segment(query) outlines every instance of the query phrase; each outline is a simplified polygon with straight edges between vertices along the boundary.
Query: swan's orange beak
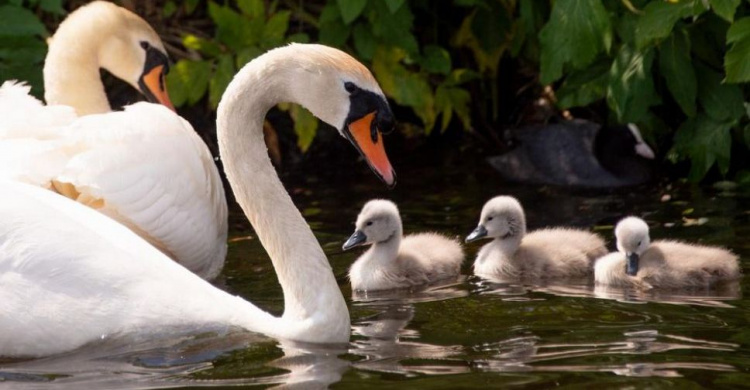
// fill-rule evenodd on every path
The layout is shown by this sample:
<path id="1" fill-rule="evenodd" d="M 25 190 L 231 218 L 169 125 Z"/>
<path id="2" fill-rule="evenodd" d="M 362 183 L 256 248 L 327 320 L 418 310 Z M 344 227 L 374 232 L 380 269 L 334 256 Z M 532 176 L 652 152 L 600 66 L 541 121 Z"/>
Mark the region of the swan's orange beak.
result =
<path id="1" fill-rule="evenodd" d="M 164 65 L 157 65 L 141 77 L 141 86 L 144 90 L 142 91 L 150 101 L 162 104 L 172 110 L 176 111 L 170 99 L 166 89 L 165 74 L 165 69 Z"/>
<path id="2" fill-rule="evenodd" d="M 375 112 L 372 112 L 349 124 L 347 131 L 345 131 L 346 136 L 365 158 L 373 171 L 391 188 L 395 186 L 396 180 L 395 172 L 390 163 L 384 148 L 384 144 L 382 135 L 378 129 L 373 127 L 373 121 L 375 117 Z"/>

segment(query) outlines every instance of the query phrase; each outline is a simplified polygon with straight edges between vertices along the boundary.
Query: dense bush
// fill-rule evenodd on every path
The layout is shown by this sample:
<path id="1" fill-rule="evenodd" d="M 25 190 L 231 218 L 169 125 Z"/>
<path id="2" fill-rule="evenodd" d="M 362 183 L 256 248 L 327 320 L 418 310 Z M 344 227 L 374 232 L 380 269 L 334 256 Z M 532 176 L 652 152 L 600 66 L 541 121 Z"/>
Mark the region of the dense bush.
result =
<path id="1" fill-rule="evenodd" d="M 204 105 L 213 110 L 235 71 L 265 50 L 291 42 L 318 42 L 342 48 L 356 56 L 372 69 L 388 97 L 399 106 L 410 109 L 426 134 L 453 126 L 480 133 L 492 133 L 519 121 L 520 106 L 543 95 L 561 110 L 581 111 L 582 106 L 611 122 L 635 122 L 671 162 L 690 161 L 689 178 L 698 181 L 715 167 L 720 175 L 750 175 L 742 170 L 747 161 L 740 156 L 750 148 L 750 110 L 747 83 L 750 79 L 750 3 L 739 0 L 458 0 L 440 2 L 425 0 L 348 0 L 302 1 L 233 0 L 221 2 L 197 0 L 170 0 L 159 3 L 159 24 L 177 20 L 170 30 L 183 48 L 172 47 L 177 61 L 167 81 L 175 105 Z M 20 77 L 38 85 L 38 75 L 23 75 L 23 71 L 36 71 L 27 64 L 40 62 L 46 31 L 34 15 L 62 14 L 55 0 L 24 1 L 0 0 L 0 69 L 3 78 Z M 306 110 L 288 105 L 302 150 L 309 146 L 319 124 Z M 181 28 L 184 20 L 203 20 L 202 28 Z"/>

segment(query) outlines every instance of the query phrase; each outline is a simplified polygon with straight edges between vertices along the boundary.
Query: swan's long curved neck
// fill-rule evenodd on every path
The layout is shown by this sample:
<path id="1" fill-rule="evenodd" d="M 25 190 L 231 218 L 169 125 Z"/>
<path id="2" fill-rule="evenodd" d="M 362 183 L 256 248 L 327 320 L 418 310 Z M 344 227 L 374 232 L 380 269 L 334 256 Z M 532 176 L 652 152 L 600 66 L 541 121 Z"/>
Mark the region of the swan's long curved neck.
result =
<path id="1" fill-rule="evenodd" d="M 63 104 L 73 107 L 79 115 L 84 115 L 109 112 L 111 110 L 99 72 L 100 67 L 99 54 L 101 41 L 96 31 L 91 25 L 83 26 L 79 23 L 72 25 L 64 23 L 55 35 L 50 44 L 43 71 L 45 91 L 45 99 L 49 105 Z M 77 31 L 85 28 L 86 32 Z"/>
<path id="2" fill-rule="evenodd" d="M 294 81 L 294 73 L 280 70 L 277 63 L 259 58 L 241 70 L 228 87 L 218 108 L 217 119 L 217 137 L 225 171 L 238 202 L 252 224 L 258 237 L 270 256 L 284 294 L 285 308 L 280 328 L 301 326 L 332 334 L 349 335 L 349 317 L 345 302 L 323 250 L 281 183 L 269 158 L 263 135 L 262 126 L 265 115 L 272 106 L 280 102 L 295 101 L 290 87 Z M 268 332 L 283 337 L 294 337 L 280 333 Z"/>

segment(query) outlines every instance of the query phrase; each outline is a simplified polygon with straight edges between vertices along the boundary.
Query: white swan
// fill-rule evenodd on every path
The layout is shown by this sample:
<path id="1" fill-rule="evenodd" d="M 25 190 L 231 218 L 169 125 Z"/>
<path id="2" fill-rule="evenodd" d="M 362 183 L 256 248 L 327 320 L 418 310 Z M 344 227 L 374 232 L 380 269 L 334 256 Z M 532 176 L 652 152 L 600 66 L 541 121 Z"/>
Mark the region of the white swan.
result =
<path id="1" fill-rule="evenodd" d="M 707 287 L 719 282 L 740 279 L 738 256 L 722 248 L 697 245 L 671 241 L 659 241 L 651 242 L 648 225 L 641 219 L 636 217 L 627 217 L 619 222 L 615 229 L 618 252 L 611 253 L 597 260 L 595 266 L 595 280 L 597 284 L 615 286 L 630 286 L 648 289 L 657 288 Z"/>
<path id="2" fill-rule="evenodd" d="M 366 203 L 357 219 L 355 232 L 343 245 L 343 249 L 347 250 L 359 245 L 372 244 L 372 247 L 359 257 L 352 265 L 349 271 L 349 276 L 353 290 L 370 291 L 410 287 L 429 283 L 459 274 L 464 255 L 461 245 L 456 241 L 435 233 L 414 234 L 403 237 L 403 227 L 397 206 L 392 201 L 376 199 Z"/>
<path id="3" fill-rule="evenodd" d="M 585 276 L 591 274 L 594 260 L 607 252 L 603 240 L 596 234 L 580 230 L 565 228 L 549 228 L 526 233 L 526 221 L 522 206 L 515 198 L 508 196 L 498 196 L 487 202 L 482 209 L 479 226 L 466 238 L 467 243 L 486 237 L 495 239 L 481 248 L 474 263 L 474 271 L 476 275 L 498 276 L 516 278 L 548 279 Z"/>
<path id="4" fill-rule="evenodd" d="M 47 191 L 21 183 L 7 182 L 0 184 L 0 326 L 0 356 L 39 356 L 67 351 L 109 335 L 135 332 L 166 331 L 176 326 L 200 328 L 213 324 L 232 325 L 278 338 L 309 342 L 347 342 L 351 330 L 347 307 L 321 247 L 283 187 L 269 159 L 263 139 L 262 124 L 266 111 L 280 101 L 299 102 L 351 140 L 385 182 L 392 186 L 396 179 L 386 156 L 380 129 L 392 126 L 392 114 L 375 79 L 360 63 L 339 50 L 317 45 L 291 45 L 264 53 L 243 68 L 229 85 L 219 106 L 217 123 L 221 154 L 235 195 L 270 256 L 284 293 L 285 307 L 283 317 L 275 317 L 239 297 L 225 293 L 174 262 L 122 226 L 88 208 Z"/>
<path id="5" fill-rule="evenodd" d="M 207 147 L 187 122 L 161 105 L 138 103 L 127 107 L 121 112 L 111 112 L 99 74 L 99 68 L 103 67 L 142 91 L 149 98 L 171 107 L 163 79 L 168 67 L 168 60 L 160 39 L 144 20 L 127 10 L 107 2 L 94 2 L 75 10 L 62 24 L 52 39 L 44 69 L 47 107 L 29 94 L 29 87 L 6 81 L 0 90 L 0 177 L 17 180 L 51 189 L 98 210 L 124 224 L 172 258 L 204 278 L 213 279 L 223 267 L 226 252 L 227 220 L 226 202 L 220 176 Z"/>

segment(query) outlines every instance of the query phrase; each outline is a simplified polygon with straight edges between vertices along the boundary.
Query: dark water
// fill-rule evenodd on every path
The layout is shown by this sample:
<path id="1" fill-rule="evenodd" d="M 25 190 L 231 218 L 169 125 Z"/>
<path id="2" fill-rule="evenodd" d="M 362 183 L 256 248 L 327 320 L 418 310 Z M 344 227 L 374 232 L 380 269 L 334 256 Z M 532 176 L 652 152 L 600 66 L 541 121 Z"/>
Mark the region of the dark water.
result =
<path id="1" fill-rule="evenodd" d="M 0 361 L 0 388 L 132 388 L 255 385 L 345 389 L 392 388 L 446 389 L 490 387 L 567 388 L 732 388 L 750 385 L 750 301 L 742 296 L 749 289 L 748 278 L 719 290 L 664 293 L 599 289 L 585 283 L 558 285 L 521 285 L 483 280 L 470 275 L 470 265 L 480 244 L 467 247 L 468 256 L 461 279 L 415 291 L 353 297 L 345 272 L 359 252 L 341 252 L 340 246 L 352 231 L 353 221 L 363 203 L 374 197 L 389 197 L 400 205 L 406 233 L 429 230 L 462 237 L 473 229 L 484 201 L 497 194 L 515 194 L 525 206 L 530 229 L 552 225 L 568 225 L 595 229 L 612 243 L 612 225 L 625 214 L 637 214 L 650 222 L 652 238 L 673 238 L 725 246 L 741 255 L 745 274 L 750 273 L 750 192 L 736 189 L 701 188 L 685 184 L 653 185 L 620 191 L 598 192 L 504 184 L 472 153 L 448 153 L 424 157 L 409 153 L 394 163 L 401 179 L 396 191 L 386 191 L 360 163 L 348 161 L 345 167 L 314 164 L 285 178 L 285 183 L 325 249 L 350 307 L 353 330 L 349 345 L 320 346 L 285 343 L 235 330 L 219 329 L 213 332 L 140 340 L 131 338 L 94 344 L 66 355 L 28 361 Z M 278 315 L 283 309 L 283 299 L 271 265 L 242 215 L 236 209 L 230 220 L 232 238 L 227 266 L 218 285 Z"/>

